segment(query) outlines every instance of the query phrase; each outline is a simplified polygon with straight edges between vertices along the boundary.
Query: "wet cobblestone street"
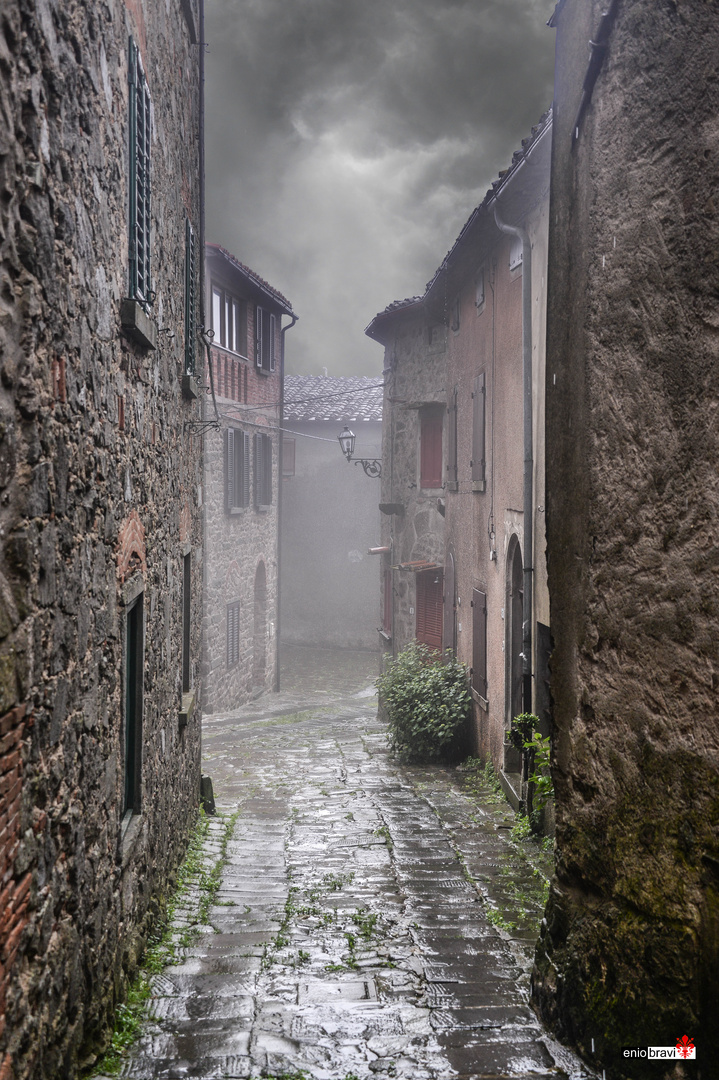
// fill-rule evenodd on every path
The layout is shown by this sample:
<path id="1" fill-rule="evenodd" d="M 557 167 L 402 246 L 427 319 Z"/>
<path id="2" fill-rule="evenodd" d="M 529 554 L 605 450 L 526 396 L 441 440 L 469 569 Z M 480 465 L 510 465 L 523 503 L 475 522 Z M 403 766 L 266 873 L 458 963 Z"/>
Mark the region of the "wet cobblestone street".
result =
<path id="1" fill-rule="evenodd" d="M 203 930 L 176 963 L 154 979 L 150 1018 L 122 1075 L 135 1078 L 305 1076 L 320 1080 L 379 1077 L 429 1078 L 590 1076 L 576 1059 L 547 1036 L 527 1004 L 528 980 L 550 856 L 535 843 L 511 837 L 514 814 L 477 770 L 404 767 L 389 757 L 372 687 L 376 661 L 372 655 L 314 656 L 307 650 L 286 650 L 284 689 L 230 715 L 206 718 L 204 732 L 204 771 L 213 778 L 219 814 L 211 823 L 205 854 L 208 867 L 217 856 L 226 830 L 226 863 Z"/>

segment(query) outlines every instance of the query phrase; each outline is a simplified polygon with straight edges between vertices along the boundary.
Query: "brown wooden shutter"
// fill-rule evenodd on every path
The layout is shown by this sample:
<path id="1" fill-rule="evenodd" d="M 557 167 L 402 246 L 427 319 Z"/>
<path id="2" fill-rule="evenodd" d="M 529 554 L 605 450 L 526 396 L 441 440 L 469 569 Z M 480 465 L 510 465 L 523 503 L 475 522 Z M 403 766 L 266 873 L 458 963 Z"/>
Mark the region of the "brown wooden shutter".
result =
<path id="1" fill-rule="evenodd" d="M 442 570 L 422 572 L 416 575 L 416 639 L 433 649 L 442 650 L 442 603 L 443 595 Z"/>
<path id="2" fill-rule="evenodd" d="M 472 688 L 483 698 L 487 699 L 487 653 L 486 630 L 487 619 L 486 594 L 479 590 L 473 589 L 472 599 L 473 617 L 473 652 L 472 675 Z"/>
<path id="3" fill-rule="evenodd" d="M 456 386 L 451 395 L 448 411 L 448 440 L 447 463 L 447 479 L 450 490 L 456 490 L 458 478 L 457 445 L 457 422 L 458 392 Z"/>
<path id="4" fill-rule="evenodd" d="M 474 379 L 473 406 L 473 419 L 472 470 L 472 480 L 477 482 L 486 480 L 485 438 L 485 408 L 486 396 L 485 373 L 483 372 Z"/>
<path id="5" fill-rule="evenodd" d="M 253 449 L 254 465 L 254 497 L 255 505 L 261 505 L 264 460 L 262 452 L 262 435 L 255 433 L 253 441 L 254 445 Z"/>
<path id="6" fill-rule="evenodd" d="M 442 415 L 422 415 L 420 423 L 420 487 L 425 488 L 440 488 L 443 482 L 442 471 Z"/>
<path id="7" fill-rule="evenodd" d="M 443 649 L 454 652 L 456 647 L 455 632 L 456 607 L 455 588 L 455 566 L 453 553 L 449 550 L 445 561 L 443 610 Z"/>
<path id="8" fill-rule="evenodd" d="M 261 307 L 257 306 L 256 311 L 255 329 L 256 337 L 256 366 L 262 368 L 263 337 L 263 311 Z"/>
<path id="9" fill-rule="evenodd" d="M 242 433 L 242 498 L 241 505 L 246 508 L 250 503 L 250 438 L 248 433 Z"/>
<path id="10" fill-rule="evenodd" d="M 263 435 L 264 473 L 263 500 L 263 505 L 271 505 L 272 501 L 272 440 L 270 436 Z"/>
<path id="11" fill-rule="evenodd" d="M 392 569 L 386 568 L 384 572 L 383 619 L 382 625 L 385 633 L 391 636 L 392 630 L 392 613 L 393 609 L 392 598 Z"/>
<path id="12" fill-rule="evenodd" d="M 225 506 L 227 511 L 231 510 L 234 506 L 235 480 L 235 444 L 234 440 L 235 432 L 231 427 L 225 430 L 225 451 L 224 455 L 225 491 Z"/>

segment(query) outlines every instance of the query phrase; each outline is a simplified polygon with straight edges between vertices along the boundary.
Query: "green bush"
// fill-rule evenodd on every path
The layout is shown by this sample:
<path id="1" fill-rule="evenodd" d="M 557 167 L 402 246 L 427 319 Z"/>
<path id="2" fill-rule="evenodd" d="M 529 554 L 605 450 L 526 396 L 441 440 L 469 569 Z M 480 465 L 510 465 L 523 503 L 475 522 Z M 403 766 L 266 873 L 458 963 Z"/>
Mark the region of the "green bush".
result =
<path id="1" fill-rule="evenodd" d="M 461 753 L 470 711 L 470 699 L 466 666 L 447 653 L 444 657 L 420 643 L 412 642 L 388 666 L 376 683 L 388 721 L 390 746 L 404 761 L 433 762 L 457 758 Z"/>

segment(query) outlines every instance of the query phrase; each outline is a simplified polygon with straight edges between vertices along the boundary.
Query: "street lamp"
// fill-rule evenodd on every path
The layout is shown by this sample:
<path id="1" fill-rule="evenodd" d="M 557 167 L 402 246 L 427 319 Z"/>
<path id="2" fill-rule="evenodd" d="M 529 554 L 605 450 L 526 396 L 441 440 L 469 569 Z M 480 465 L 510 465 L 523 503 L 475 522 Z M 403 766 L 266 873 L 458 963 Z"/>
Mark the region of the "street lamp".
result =
<path id="1" fill-rule="evenodd" d="M 348 462 L 351 462 L 353 457 L 356 437 L 346 424 L 342 431 L 338 436 L 338 440 L 342 451 Z M 362 465 L 365 474 L 372 477 L 381 477 L 381 459 L 355 459 L 354 465 Z"/>

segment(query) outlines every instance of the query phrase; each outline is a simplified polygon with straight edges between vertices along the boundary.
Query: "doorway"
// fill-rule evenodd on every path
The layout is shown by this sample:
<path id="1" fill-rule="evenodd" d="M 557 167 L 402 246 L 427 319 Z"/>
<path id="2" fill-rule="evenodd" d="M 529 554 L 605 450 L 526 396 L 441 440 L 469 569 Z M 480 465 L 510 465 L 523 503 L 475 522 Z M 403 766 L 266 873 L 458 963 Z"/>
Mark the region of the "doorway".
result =
<path id="1" fill-rule="evenodd" d="M 505 667 L 506 709 L 505 722 L 506 728 L 510 730 L 514 718 L 523 712 L 523 655 L 522 650 L 523 628 L 523 565 L 521 549 L 518 538 L 515 534 L 510 541 L 508 552 L 505 613 Z M 521 751 L 513 747 L 505 747 L 505 772 L 521 772 Z"/>

